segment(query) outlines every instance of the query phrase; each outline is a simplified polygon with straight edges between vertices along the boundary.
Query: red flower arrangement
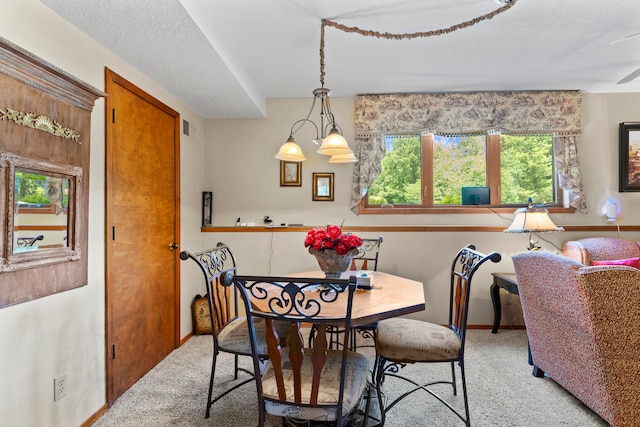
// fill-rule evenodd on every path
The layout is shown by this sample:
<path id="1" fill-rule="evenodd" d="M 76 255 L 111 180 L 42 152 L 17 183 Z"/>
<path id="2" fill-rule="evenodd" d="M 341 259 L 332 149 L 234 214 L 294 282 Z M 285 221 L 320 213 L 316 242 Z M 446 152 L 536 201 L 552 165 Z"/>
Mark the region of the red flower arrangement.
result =
<path id="1" fill-rule="evenodd" d="M 356 235 L 349 233 L 343 233 L 340 227 L 336 225 L 331 225 L 325 228 L 314 228 L 309 231 L 305 239 L 305 247 L 310 247 L 316 250 L 321 250 L 330 249 L 335 250 L 338 255 L 345 255 L 351 250 L 359 247 L 362 243 L 361 238 Z"/>

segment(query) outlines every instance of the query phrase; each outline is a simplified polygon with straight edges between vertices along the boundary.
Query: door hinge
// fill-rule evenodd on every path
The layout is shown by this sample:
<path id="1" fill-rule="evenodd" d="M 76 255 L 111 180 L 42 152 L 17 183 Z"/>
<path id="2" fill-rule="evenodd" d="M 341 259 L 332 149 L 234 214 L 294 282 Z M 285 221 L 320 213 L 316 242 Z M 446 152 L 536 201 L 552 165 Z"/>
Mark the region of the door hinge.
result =
<path id="1" fill-rule="evenodd" d="M 115 242 L 116 234 L 115 226 L 112 226 L 112 240 L 114 240 Z"/>
<path id="2" fill-rule="evenodd" d="M 112 110 L 112 123 L 115 123 L 116 121 L 116 112 L 115 108 L 113 109 Z"/>
<path id="3" fill-rule="evenodd" d="M 116 357 L 116 346 L 114 343 L 112 346 L 112 359 L 115 359 Z"/>

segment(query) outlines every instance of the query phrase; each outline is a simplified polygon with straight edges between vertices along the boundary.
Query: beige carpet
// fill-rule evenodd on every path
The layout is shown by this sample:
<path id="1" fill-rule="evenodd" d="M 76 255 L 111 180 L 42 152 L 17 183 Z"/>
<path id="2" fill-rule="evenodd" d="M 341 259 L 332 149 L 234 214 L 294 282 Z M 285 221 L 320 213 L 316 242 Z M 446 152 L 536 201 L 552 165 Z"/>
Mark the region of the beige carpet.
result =
<path id="1" fill-rule="evenodd" d="M 527 334 L 521 330 L 502 330 L 496 335 L 487 330 L 469 330 L 467 339 L 466 368 L 472 426 L 528 427 L 533 426 L 608 426 L 603 420 L 548 378 L 539 379 L 531 376 L 531 368 L 527 363 Z M 95 423 L 95 427 L 118 426 L 194 426 L 247 427 L 257 425 L 257 403 L 254 384 L 250 383 L 230 394 L 214 405 L 210 419 L 204 419 L 212 352 L 212 338 L 207 335 L 193 337 L 170 355 L 117 400 L 113 406 Z M 387 416 L 387 427 L 422 426 L 463 426 L 462 422 L 441 404 L 425 393 L 415 393 L 392 409 Z M 407 366 L 403 371 L 416 378 L 430 378 L 449 374 L 448 364 Z M 218 389 L 226 388 L 226 382 L 232 380 L 232 357 L 222 354 L 219 367 Z M 400 393 L 404 385 L 389 379 L 385 384 L 385 393 L 391 398 Z M 451 396 L 450 387 L 441 394 L 450 397 L 455 407 L 463 408 L 461 396 Z M 267 426 L 282 426 L 280 419 L 269 417 Z M 250 367 L 250 360 L 245 358 L 246 367 Z"/>

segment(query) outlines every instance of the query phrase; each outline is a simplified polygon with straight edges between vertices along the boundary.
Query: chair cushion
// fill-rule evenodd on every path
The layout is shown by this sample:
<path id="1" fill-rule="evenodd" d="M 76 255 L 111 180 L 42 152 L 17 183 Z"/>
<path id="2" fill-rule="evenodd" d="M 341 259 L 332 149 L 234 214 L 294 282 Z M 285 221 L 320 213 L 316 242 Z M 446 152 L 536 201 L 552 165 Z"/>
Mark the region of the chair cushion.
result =
<path id="1" fill-rule="evenodd" d="M 591 265 L 621 265 L 630 266 L 635 268 L 640 269 L 640 257 L 635 257 L 633 258 L 622 259 L 616 260 L 607 260 L 593 261 Z"/>
<path id="2" fill-rule="evenodd" d="M 348 414 L 359 402 L 361 397 L 365 391 L 369 369 L 367 358 L 359 353 L 348 351 L 347 355 L 345 383 L 343 401 L 343 413 Z M 341 365 L 342 350 L 328 350 L 327 355 L 327 360 L 321 375 L 318 397 L 318 403 L 331 404 L 337 404 L 339 393 L 339 381 Z M 320 421 L 332 421 L 336 420 L 335 408 L 308 407 L 284 404 L 270 401 L 265 401 L 265 408 L 268 413 L 277 416 Z M 308 403 L 311 390 L 313 367 L 311 361 L 311 352 L 306 348 L 302 366 L 302 403 Z M 262 377 L 262 387 L 265 398 L 278 399 L 276 380 L 271 362 L 269 361 Z M 284 381 L 287 392 L 287 399 L 293 401 L 294 397 L 292 370 L 287 368 L 288 364 L 288 353 L 285 348 L 282 353 Z"/>
<path id="3" fill-rule="evenodd" d="M 238 317 L 226 325 L 219 333 L 217 337 L 220 349 L 228 352 L 246 355 L 252 355 L 249 332 L 246 317 Z M 267 347 L 265 335 L 266 333 L 264 319 L 256 319 L 255 325 L 258 349 L 260 355 L 267 355 Z M 276 322 L 276 330 L 280 338 L 282 346 L 286 346 L 287 337 L 290 327 L 289 323 L 281 322 Z"/>
<path id="4" fill-rule="evenodd" d="M 379 322 L 376 334 L 376 348 L 379 355 L 390 361 L 411 363 L 416 362 L 444 361 L 457 358 L 462 343 L 456 333 L 444 326 L 416 320 L 403 318 L 393 318 Z"/>

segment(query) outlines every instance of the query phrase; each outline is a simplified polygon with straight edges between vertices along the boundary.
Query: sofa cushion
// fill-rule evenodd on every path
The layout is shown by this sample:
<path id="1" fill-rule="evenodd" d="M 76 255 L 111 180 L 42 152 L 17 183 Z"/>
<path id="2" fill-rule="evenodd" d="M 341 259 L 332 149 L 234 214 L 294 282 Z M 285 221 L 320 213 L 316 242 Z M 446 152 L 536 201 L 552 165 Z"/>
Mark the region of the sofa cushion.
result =
<path id="1" fill-rule="evenodd" d="M 614 260 L 608 260 L 592 261 L 592 265 L 596 266 L 597 265 L 623 265 L 632 267 L 640 269 L 640 257 L 633 257 L 635 258 L 630 258 Z"/>

